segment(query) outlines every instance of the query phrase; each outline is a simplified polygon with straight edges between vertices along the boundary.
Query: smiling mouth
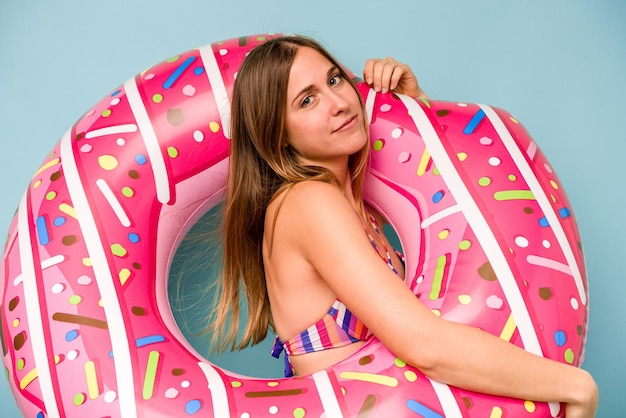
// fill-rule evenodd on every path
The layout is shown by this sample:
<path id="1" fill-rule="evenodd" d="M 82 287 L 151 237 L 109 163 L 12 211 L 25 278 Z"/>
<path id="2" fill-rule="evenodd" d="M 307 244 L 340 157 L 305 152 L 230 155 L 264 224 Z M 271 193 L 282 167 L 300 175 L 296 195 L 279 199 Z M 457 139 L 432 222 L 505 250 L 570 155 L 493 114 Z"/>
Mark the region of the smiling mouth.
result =
<path id="1" fill-rule="evenodd" d="M 358 116 L 354 115 L 353 116 L 349 118 L 341 125 L 336 129 L 332 132 L 337 132 L 343 130 L 347 127 L 350 127 L 356 119 L 357 117 Z"/>

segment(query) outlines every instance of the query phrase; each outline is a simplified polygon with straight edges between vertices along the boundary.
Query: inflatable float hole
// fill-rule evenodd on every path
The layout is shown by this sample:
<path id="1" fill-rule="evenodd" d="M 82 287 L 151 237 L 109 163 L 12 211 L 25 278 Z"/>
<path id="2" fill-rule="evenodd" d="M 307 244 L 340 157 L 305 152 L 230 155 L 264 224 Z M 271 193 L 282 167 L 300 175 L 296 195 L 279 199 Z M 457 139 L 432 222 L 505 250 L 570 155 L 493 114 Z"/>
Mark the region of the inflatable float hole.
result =
<path id="1" fill-rule="evenodd" d="M 270 378 L 282 377 L 283 363 L 271 357 L 269 353 L 274 340 L 274 334 L 271 329 L 264 341 L 240 351 L 217 353 L 211 349 L 211 338 L 209 334 L 203 333 L 214 296 L 215 286 L 221 264 L 221 250 L 219 232 L 221 220 L 221 204 L 218 204 L 199 219 L 182 240 L 173 258 L 168 277 L 168 300 L 175 322 L 188 343 L 201 355 L 211 362 L 227 370 L 248 376 Z M 384 224 L 383 229 L 393 248 L 402 251 L 397 233 L 390 224 Z M 239 328 L 241 336 L 245 323 L 241 323 Z M 245 301 L 242 301 L 242 312 L 246 311 Z"/>
<path id="2" fill-rule="evenodd" d="M 198 220 L 182 240 L 173 258 L 168 277 L 168 300 L 175 322 L 188 343 L 201 355 L 211 362 L 229 371 L 248 376 L 270 378 L 282 377 L 283 363 L 269 356 L 274 336 L 270 331 L 264 341 L 240 351 L 217 353 L 211 349 L 211 336 L 203 332 L 212 304 L 216 281 L 221 267 L 221 248 L 219 240 L 219 230 L 221 219 L 221 205 L 217 205 Z M 245 302 L 242 302 L 242 312 L 246 311 Z M 243 331 L 244 322 L 240 326 L 240 336 Z"/>

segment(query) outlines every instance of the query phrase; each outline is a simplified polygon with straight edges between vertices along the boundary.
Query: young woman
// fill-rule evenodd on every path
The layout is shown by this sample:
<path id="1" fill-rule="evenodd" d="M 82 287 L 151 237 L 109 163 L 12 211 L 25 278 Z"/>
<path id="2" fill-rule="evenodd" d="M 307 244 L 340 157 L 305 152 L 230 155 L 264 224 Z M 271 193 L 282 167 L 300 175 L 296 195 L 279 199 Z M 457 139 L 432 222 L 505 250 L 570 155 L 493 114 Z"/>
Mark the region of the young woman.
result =
<path id="1" fill-rule="evenodd" d="M 250 53 L 239 70 L 233 93 L 231 163 L 228 193 L 225 205 L 223 283 L 214 327 L 218 348 L 242 348 L 264 339 L 271 325 L 279 336 L 276 351 L 286 348 L 294 373 L 305 374 L 323 369 L 353 354 L 373 333 L 393 352 L 435 380 L 482 393 L 543 401 L 567 403 L 566 417 L 593 417 L 599 396 L 594 381 L 586 371 L 536 356 L 479 329 L 442 320 L 427 309 L 398 277 L 404 275 L 403 266 L 380 229 L 381 216 L 365 204 L 360 190 L 368 158 L 368 126 L 361 97 L 337 61 L 315 42 L 303 37 L 287 37 L 267 42 Z M 395 91 L 416 97 L 425 96 L 409 67 L 390 58 L 366 62 L 364 79 L 378 91 Z M 247 323 L 241 342 L 236 341 L 239 318 L 240 285 L 248 303 Z M 307 331 L 316 324 L 334 335 L 341 342 L 328 347 Z M 352 327 L 345 330 L 331 319 L 335 310 L 346 310 L 353 316 Z M 226 316 L 232 310 L 232 322 Z M 302 340 L 313 338 L 309 345 Z"/>

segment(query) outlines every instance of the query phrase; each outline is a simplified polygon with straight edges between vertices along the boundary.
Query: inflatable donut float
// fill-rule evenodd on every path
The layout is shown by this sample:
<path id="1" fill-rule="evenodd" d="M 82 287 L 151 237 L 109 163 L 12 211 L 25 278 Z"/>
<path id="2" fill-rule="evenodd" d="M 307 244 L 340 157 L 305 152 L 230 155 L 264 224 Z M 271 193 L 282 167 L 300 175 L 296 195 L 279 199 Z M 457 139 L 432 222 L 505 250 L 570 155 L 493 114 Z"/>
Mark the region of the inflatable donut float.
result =
<path id="1" fill-rule="evenodd" d="M 308 417 L 546 417 L 563 415 L 560 406 L 477 394 L 433 381 L 389 352 L 375 337 L 353 356 L 327 370 L 294 378 L 267 379 L 242 376 L 211 364 L 191 347 L 175 324 L 166 294 L 168 270 L 178 244 L 197 219 L 221 201 L 226 182 L 229 148 L 229 91 L 241 61 L 249 50 L 274 35 L 260 35 L 228 40 L 183 53 L 144 71 L 113 91 L 78 120 L 61 139 L 32 178 L 10 226 L 3 255 L 0 310 L 3 361 L 10 385 L 24 417 Z M 522 125 L 506 111 L 483 105 L 412 99 L 404 96 L 376 94 L 360 83 L 371 123 L 372 162 L 366 185 L 367 200 L 387 217 L 397 232 L 407 259 L 406 284 L 436 315 L 483 329 L 536 354 L 575 365 L 582 363 L 588 315 L 586 276 L 580 238 L 573 213 L 556 174 Z"/>

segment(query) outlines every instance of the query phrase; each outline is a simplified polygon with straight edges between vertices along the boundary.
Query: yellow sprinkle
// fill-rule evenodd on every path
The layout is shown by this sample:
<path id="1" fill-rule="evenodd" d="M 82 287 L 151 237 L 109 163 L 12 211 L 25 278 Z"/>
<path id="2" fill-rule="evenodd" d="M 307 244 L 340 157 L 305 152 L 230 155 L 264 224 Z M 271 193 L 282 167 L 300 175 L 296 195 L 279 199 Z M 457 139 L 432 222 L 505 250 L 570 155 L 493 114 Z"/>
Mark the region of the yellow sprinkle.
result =
<path id="1" fill-rule="evenodd" d="M 20 381 L 20 389 L 25 389 L 31 382 L 35 380 L 38 376 L 36 368 L 34 368 L 25 375 Z"/>
<path id="2" fill-rule="evenodd" d="M 277 387 L 279 384 L 280 383 L 275 381 L 271 381 L 267 383 L 267 386 L 270 387 Z"/>
<path id="3" fill-rule="evenodd" d="M 468 154 L 465 152 L 460 152 L 456 154 L 458 155 L 457 156 L 459 160 L 461 162 L 467 159 Z"/>
<path id="4" fill-rule="evenodd" d="M 392 377 L 388 376 L 371 373 L 361 372 L 340 372 L 340 378 L 350 380 L 354 380 L 366 382 L 379 384 L 384 386 L 393 387 L 398 387 L 398 380 Z"/>
<path id="5" fill-rule="evenodd" d="M 86 362 L 84 367 L 86 380 L 87 384 L 88 395 L 90 399 L 96 399 L 99 395 L 98 381 L 97 378 L 95 364 L 93 361 Z"/>
<path id="6" fill-rule="evenodd" d="M 556 190 L 558 190 L 558 188 L 559 188 L 557 183 L 553 180 L 550 180 L 550 183 L 552 187 Z"/>
<path id="7" fill-rule="evenodd" d="M 43 182 L 39 179 L 33 182 L 33 189 L 37 189 L 42 183 Z"/>
<path id="8" fill-rule="evenodd" d="M 516 328 L 516 323 L 514 319 L 513 314 L 511 313 L 508 318 L 506 323 L 502 331 L 501 330 L 500 338 L 506 341 L 510 341 L 514 332 Z"/>
<path id="9" fill-rule="evenodd" d="M 438 233 L 438 237 L 440 240 L 444 240 L 445 239 L 449 236 L 450 232 L 448 229 L 444 229 Z"/>
<path id="10" fill-rule="evenodd" d="M 242 386 L 242 383 L 238 381 L 233 381 L 232 380 L 231 385 L 234 388 L 238 388 Z"/>
<path id="11" fill-rule="evenodd" d="M 59 163 L 60 162 L 60 158 L 56 158 L 41 166 L 37 172 L 35 173 L 33 177 L 35 177 L 43 171 Z"/>
<path id="12" fill-rule="evenodd" d="M 91 267 L 92 265 L 91 259 L 87 257 L 86 257 L 82 259 L 82 261 L 83 265 L 87 267 Z"/>
<path id="13" fill-rule="evenodd" d="M 519 123 L 517 119 L 512 116 L 510 116 L 510 120 L 515 123 L 517 124 Z"/>
<path id="14" fill-rule="evenodd" d="M 210 132 L 216 133 L 219 131 L 220 127 L 218 123 L 218 122 L 213 121 L 209 123 L 209 129 L 212 131 Z"/>
<path id="15" fill-rule="evenodd" d="M 458 299 L 461 304 L 466 305 L 470 303 L 471 303 L 472 299 L 470 295 L 464 294 L 458 296 Z"/>
<path id="16" fill-rule="evenodd" d="M 130 270 L 126 268 L 122 268 L 119 273 L 119 278 L 121 285 L 124 285 L 127 281 L 130 278 L 131 274 Z"/>
<path id="17" fill-rule="evenodd" d="M 524 402 L 524 406 L 527 412 L 533 413 L 536 409 L 536 406 L 534 402 L 528 400 Z"/>
<path id="18" fill-rule="evenodd" d="M 437 316 L 440 317 L 441 315 L 441 311 L 438 309 L 432 309 L 431 312 Z"/>
<path id="19" fill-rule="evenodd" d="M 425 174 L 427 168 L 431 157 L 429 151 L 425 149 L 418 165 L 417 172 L 416 171 L 417 176 L 421 176 Z"/>
<path id="20" fill-rule="evenodd" d="M 18 319 L 14 319 L 12 323 L 13 327 L 16 328 L 19 326 L 20 320 Z"/>
<path id="21" fill-rule="evenodd" d="M 503 416 L 503 412 L 501 408 L 497 406 L 495 406 L 492 410 L 490 416 L 490 418 L 500 418 Z"/>
<path id="22" fill-rule="evenodd" d="M 69 216 L 75 219 L 77 219 L 76 212 L 75 214 L 75 209 L 71 206 L 65 203 L 63 203 L 59 205 L 59 210 Z"/>
<path id="23" fill-rule="evenodd" d="M 108 171 L 114 170 L 118 165 L 118 161 L 114 156 L 110 155 L 102 155 L 98 157 L 98 162 L 101 168 Z"/>
<path id="24" fill-rule="evenodd" d="M 416 373 L 410 370 L 408 370 L 404 372 L 404 375 L 407 381 L 411 382 L 415 382 L 416 381 L 418 377 Z"/>

